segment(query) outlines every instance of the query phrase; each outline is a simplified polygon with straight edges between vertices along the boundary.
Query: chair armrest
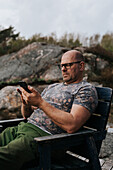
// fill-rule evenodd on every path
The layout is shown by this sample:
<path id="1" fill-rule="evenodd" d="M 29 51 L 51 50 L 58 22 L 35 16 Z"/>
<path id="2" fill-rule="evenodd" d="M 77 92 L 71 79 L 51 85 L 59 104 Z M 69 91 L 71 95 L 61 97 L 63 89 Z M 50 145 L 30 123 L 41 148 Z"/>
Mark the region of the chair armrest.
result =
<path id="1" fill-rule="evenodd" d="M 23 121 L 26 122 L 27 122 L 27 119 L 23 118 L 19 118 L 15 119 L 3 120 L 0 120 L 0 125 L 3 130 L 8 127 L 15 126 L 19 124 L 19 123 Z"/>
<path id="2" fill-rule="evenodd" d="M 40 137 L 34 138 L 35 141 L 38 142 L 38 146 L 41 145 L 39 146 L 46 145 L 50 145 L 51 149 L 64 148 L 70 147 L 76 145 L 80 145 L 80 143 L 84 142 L 86 137 L 91 136 L 92 136 L 94 132 L 93 130 L 92 130 L 85 129 L 81 130 L 75 133 L 71 134 L 64 133 L 62 134 L 52 135 Z"/>
<path id="3" fill-rule="evenodd" d="M 77 132 L 71 134 L 65 133 L 64 133 L 53 135 L 46 136 L 33 138 L 36 139 L 34 140 L 40 143 L 47 141 L 46 142 L 52 141 L 56 140 L 55 141 L 59 139 L 68 138 L 70 138 L 74 136 L 89 135 L 90 135 L 95 132 L 92 130 L 86 129 L 82 129 L 84 130 L 81 130 Z"/>

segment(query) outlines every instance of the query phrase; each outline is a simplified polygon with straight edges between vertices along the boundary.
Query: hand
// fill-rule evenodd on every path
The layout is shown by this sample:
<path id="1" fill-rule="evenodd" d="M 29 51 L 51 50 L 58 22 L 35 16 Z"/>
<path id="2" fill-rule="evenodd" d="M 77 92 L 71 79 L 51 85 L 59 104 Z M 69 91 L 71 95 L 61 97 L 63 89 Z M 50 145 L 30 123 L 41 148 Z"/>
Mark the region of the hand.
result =
<path id="1" fill-rule="evenodd" d="M 33 106 L 40 107 L 40 106 L 43 101 L 43 100 L 39 92 L 34 89 L 33 87 L 29 86 L 28 85 L 28 89 L 32 92 L 30 93 L 26 92 L 23 88 L 21 88 L 22 98 L 24 100 L 27 105 L 32 105 Z"/>

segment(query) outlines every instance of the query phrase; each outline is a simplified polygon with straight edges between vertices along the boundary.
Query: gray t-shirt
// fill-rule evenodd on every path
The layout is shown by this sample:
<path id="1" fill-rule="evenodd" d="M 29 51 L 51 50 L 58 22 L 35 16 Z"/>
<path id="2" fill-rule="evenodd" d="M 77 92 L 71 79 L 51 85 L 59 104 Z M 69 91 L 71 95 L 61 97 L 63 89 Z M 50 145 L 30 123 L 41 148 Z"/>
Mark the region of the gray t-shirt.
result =
<path id="1" fill-rule="evenodd" d="M 89 83 L 85 81 L 83 81 L 79 83 L 75 83 L 67 85 L 66 85 L 63 83 L 56 83 L 48 86 L 41 94 L 43 98 L 44 99 L 49 103 L 55 107 L 61 110 L 63 110 L 67 112 L 70 112 L 73 104 L 81 105 L 90 111 L 90 113 L 92 113 L 94 112 L 97 105 L 98 99 L 95 87 L 94 87 Z M 30 117 L 28 119 L 29 122 L 52 134 L 56 134 L 60 133 L 65 132 L 65 131 L 55 124 L 41 109 L 36 109 L 38 110 L 34 110 L 34 111 Z"/>

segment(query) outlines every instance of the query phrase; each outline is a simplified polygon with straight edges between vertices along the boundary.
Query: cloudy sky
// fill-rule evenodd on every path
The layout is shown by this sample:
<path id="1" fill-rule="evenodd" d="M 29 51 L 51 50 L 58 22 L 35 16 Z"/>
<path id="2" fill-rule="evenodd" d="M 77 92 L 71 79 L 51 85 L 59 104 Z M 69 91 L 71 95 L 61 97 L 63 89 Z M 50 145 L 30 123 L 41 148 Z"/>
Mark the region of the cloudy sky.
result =
<path id="1" fill-rule="evenodd" d="M 30 38 L 32 35 L 40 33 L 43 35 L 49 35 L 53 32 L 56 33 L 57 37 L 61 37 L 64 33 L 68 33 L 81 34 L 86 36 L 90 36 L 95 34 L 98 33 L 101 35 L 103 35 L 108 32 L 113 32 L 113 0 L 0 0 L 0 29 L 9 27 L 10 25 L 14 26 L 16 32 L 20 32 L 20 35 L 25 37 L 26 38 Z"/>

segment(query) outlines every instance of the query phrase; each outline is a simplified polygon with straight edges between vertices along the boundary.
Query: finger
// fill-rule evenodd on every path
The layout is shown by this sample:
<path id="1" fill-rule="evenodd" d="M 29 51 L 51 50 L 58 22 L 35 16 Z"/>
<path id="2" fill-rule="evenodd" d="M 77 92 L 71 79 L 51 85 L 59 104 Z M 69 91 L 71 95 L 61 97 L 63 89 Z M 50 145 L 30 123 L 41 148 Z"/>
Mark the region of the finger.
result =
<path id="1" fill-rule="evenodd" d="M 20 93 L 18 94 L 22 94 L 21 90 L 17 88 L 17 91 Z"/>
<path id="2" fill-rule="evenodd" d="M 27 98 L 22 92 L 21 99 L 23 103 L 24 104 L 28 104 L 27 99 Z"/>
<path id="3" fill-rule="evenodd" d="M 39 107 L 33 106 L 32 105 L 32 109 L 35 110 Z"/>
<path id="4" fill-rule="evenodd" d="M 36 94 L 37 91 L 32 87 L 28 85 L 28 89 L 33 93 L 34 91 Z"/>
<path id="5" fill-rule="evenodd" d="M 21 97 L 21 100 L 23 104 L 26 104 L 25 100 L 23 98 L 22 91 L 19 89 L 16 90 L 19 92 L 19 93 Z"/>
<path id="6" fill-rule="evenodd" d="M 21 88 L 22 94 L 25 94 L 23 95 L 27 96 L 28 92 L 23 88 Z"/>

